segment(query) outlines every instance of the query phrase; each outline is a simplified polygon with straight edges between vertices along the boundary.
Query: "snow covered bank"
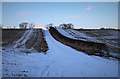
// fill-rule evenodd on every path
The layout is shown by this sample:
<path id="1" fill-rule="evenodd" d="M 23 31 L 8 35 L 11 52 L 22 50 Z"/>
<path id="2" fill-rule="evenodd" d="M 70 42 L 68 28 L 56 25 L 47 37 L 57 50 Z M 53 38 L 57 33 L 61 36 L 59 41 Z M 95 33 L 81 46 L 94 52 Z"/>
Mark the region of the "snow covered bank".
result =
<path id="1" fill-rule="evenodd" d="M 3 77 L 11 77 L 15 76 L 23 77 L 27 76 L 32 77 L 117 77 L 118 75 L 118 61 L 116 60 L 111 60 L 105 59 L 95 56 L 90 56 L 85 54 L 81 52 L 79 52 L 69 47 L 64 45 L 57 41 L 50 35 L 49 31 L 46 30 L 45 33 L 45 37 L 49 47 L 49 49 L 47 52 L 47 54 L 39 53 L 33 50 L 30 50 L 31 53 L 30 54 L 26 54 L 23 52 L 27 50 L 22 51 L 22 49 L 18 51 L 13 51 L 15 50 L 11 47 L 5 48 L 4 49 L 2 53 L 3 59 L 2 58 L 3 70 L 2 68 L 3 73 Z"/>
<path id="2" fill-rule="evenodd" d="M 116 58 L 120 59 L 119 53 L 120 47 L 118 45 L 120 41 L 118 40 L 120 40 L 119 37 L 120 35 L 118 33 L 120 32 L 116 30 L 82 30 L 76 29 L 78 30 L 70 29 L 57 29 L 61 34 L 65 36 L 70 38 L 79 40 L 90 41 L 99 43 L 103 43 L 108 47 L 109 53 L 111 56 Z M 116 56 L 114 56 L 114 54 L 115 52 Z"/>
<path id="3" fill-rule="evenodd" d="M 96 39 L 98 38 L 92 37 L 91 37 L 85 34 L 75 30 L 71 29 L 57 29 L 59 32 L 65 36 L 69 37 L 70 38 L 79 40 L 90 41 L 101 43 L 103 42 L 100 41 Z"/>
<path id="4" fill-rule="evenodd" d="M 72 39 L 69 37 L 67 37 L 58 32 L 55 28 L 51 27 L 49 30 L 51 35 L 53 36 L 53 38 L 62 43 L 68 46 L 73 48 L 74 49 L 79 50 L 77 51 L 81 51 L 87 54 L 92 55 L 104 56 L 108 56 L 109 54 L 109 52 L 107 51 L 109 51 L 107 47 L 104 43 L 100 43 L 89 41 Z M 70 30 L 69 28 L 68 30 Z"/>

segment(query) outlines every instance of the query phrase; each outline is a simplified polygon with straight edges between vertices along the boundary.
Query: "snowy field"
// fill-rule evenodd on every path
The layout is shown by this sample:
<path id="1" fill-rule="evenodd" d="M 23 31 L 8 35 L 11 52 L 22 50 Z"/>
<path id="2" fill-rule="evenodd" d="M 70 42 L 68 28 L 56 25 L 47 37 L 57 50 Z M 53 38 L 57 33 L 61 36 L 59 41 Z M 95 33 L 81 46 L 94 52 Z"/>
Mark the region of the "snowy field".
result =
<path id="1" fill-rule="evenodd" d="M 93 37 L 91 37 L 85 34 L 75 30 L 71 29 L 57 29 L 61 34 L 67 37 L 74 39 L 87 41 L 100 42 L 102 42 Z"/>
<path id="2" fill-rule="evenodd" d="M 61 34 L 67 37 L 74 39 L 80 40 L 91 41 L 95 42 L 106 43 L 108 40 L 108 44 L 110 39 L 110 42 L 119 42 L 115 40 L 119 39 L 119 35 L 120 36 L 118 31 L 110 30 L 105 30 L 107 31 L 103 30 L 104 31 L 100 30 L 94 30 L 88 31 L 90 30 L 86 31 L 79 31 L 72 29 L 57 29 Z M 102 40 L 103 39 L 105 40 Z"/>
<path id="3" fill-rule="evenodd" d="M 88 41 L 96 42 L 101 43 L 105 43 L 109 48 L 109 50 L 110 54 L 114 55 L 114 54 L 118 55 L 119 53 L 120 48 L 118 44 L 120 43 L 119 39 L 120 40 L 119 36 L 120 37 L 119 33 L 120 31 L 112 30 L 80 30 L 80 31 L 72 29 L 57 29 L 61 34 L 67 37 L 74 39 Z"/>
<path id="4" fill-rule="evenodd" d="M 41 53 L 38 52 L 33 49 L 18 48 L 14 48 L 16 47 L 16 44 L 10 47 L 2 48 L 3 49 L 2 52 L 2 76 L 5 77 L 117 77 L 118 75 L 118 61 L 116 60 L 109 59 L 105 59 L 100 57 L 94 56 L 90 56 L 83 53 L 75 50 L 67 46 L 66 46 L 59 42 L 54 39 L 50 34 L 48 30 L 45 30 L 45 37 L 48 44 L 49 49 L 47 52 L 47 54 Z M 26 51 L 30 53 L 27 54 L 25 53 Z"/>

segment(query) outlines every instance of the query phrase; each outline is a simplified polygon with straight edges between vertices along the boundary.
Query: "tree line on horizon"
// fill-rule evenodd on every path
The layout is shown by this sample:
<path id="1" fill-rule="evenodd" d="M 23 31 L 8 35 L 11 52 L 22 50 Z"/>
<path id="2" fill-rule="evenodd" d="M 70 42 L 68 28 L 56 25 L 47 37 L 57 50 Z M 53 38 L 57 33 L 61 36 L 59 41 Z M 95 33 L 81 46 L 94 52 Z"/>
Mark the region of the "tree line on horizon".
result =
<path id="1" fill-rule="evenodd" d="M 75 29 L 74 25 L 71 23 L 65 24 L 67 23 L 63 23 L 58 26 L 56 26 L 52 23 L 49 24 L 48 25 L 47 23 L 46 28 L 49 29 L 49 27 L 54 27 L 60 29 Z M 32 28 L 36 27 L 35 26 L 34 23 L 33 23 L 24 22 L 20 23 L 18 27 L 21 29 Z M 116 30 L 113 28 L 108 28 L 107 28 L 102 27 L 98 29 L 102 30 Z M 13 29 L 17 27 L 15 26 L 11 27 L 7 26 L 6 28 L 13 28 Z M 0 23 L 0 28 L 3 28 L 5 26 L 1 24 Z M 81 29 L 85 29 L 83 28 L 78 28 Z M 119 31 L 119 28 L 118 29 Z"/>

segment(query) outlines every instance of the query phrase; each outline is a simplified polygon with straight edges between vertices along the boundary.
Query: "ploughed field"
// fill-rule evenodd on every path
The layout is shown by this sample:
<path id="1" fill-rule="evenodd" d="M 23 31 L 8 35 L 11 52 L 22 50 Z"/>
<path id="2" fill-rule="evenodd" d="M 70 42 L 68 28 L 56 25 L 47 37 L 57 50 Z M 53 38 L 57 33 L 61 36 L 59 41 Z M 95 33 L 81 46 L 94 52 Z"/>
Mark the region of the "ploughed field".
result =
<path id="1" fill-rule="evenodd" d="M 19 40 L 21 36 L 22 38 L 23 33 L 27 30 L 23 29 L 2 29 L 2 46 L 6 46 L 12 44 L 13 42 L 18 40 L 18 38 Z"/>
<path id="2" fill-rule="evenodd" d="M 32 48 L 40 52 L 43 51 L 41 52 L 46 52 L 48 49 L 48 47 L 44 37 L 44 35 L 41 29 L 2 29 L 2 45 L 3 47 L 10 46 L 14 46 L 14 48 L 23 48 L 32 49 Z"/>
<path id="3" fill-rule="evenodd" d="M 105 43 L 109 48 L 109 50 L 115 53 L 119 53 L 120 49 L 119 45 L 118 45 L 120 42 L 120 30 L 108 29 L 104 30 L 106 29 L 101 30 L 99 29 L 90 29 L 92 30 L 88 29 L 86 30 L 80 29 L 75 29 L 81 33 L 83 33 L 90 37 L 94 38 L 100 42 Z"/>
<path id="4" fill-rule="evenodd" d="M 89 42 L 102 43 L 106 45 L 109 53 L 113 55 L 114 54 L 115 55 L 119 54 L 120 50 L 120 48 L 118 44 L 120 43 L 120 37 L 119 39 L 120 35 L 120 30 L 116 30 L 110 29 L 106 30 L 108 29 L 103 30 L 99 29 L 63 29 L 65 30 L 58 29 L 59 32 L 63 35 L 72 39 L 79 40 L 81 40 Z M 91 47 L 89 46 L 93 47 L 93 45 L 88 46 Z"/>
<path id="5" fill-rule="evenodd" d="M 57 31 L 55 29 L 50 31 L 51 30 L 31 29 L 18 29 L 20 30 L 14 29 L 3 29 L 2 38 L 3 43 L 2 52 L 2 76 L 5 77 L 118 77 L 118 60 L 113 58 L 107 59 L 102 57 L 91 55 L 85 54 L 88 53 L 93 53 L 91 50 L 95 51 L 93 50 L 100 48 L 95 45 L 102 44 L 100 43 L 94 42 L 94 49 L 91 49 L 93 42 L 78 41 L 81 40 L 82 39 L 77 40 L 73 40 L 71 39 L 76 39 L 75 37 L 73 38 L 70 37 L 71 33 L 70 35 L 66 30 L 60 29 L 56 29 L 62 34 L 57 33 Z M 76 46 L 77 44 L 80 45 L 81 45 L 80 48 L 78 46 L 79 51 L 78 51 Z M 90 51 L 82 51 L 87 49 L 88 46 Z M 74 44 L 72 43 L 76 42 L 76 44 Z M 45 52 L 43 53 L 38 53 L 40 52 Z M 85 36 L 80 35 L 81 37 Z M 100 51 L 102 50 L 98 50 L 96 51 Z M 70 36 L 69 37 L 69 38 L 66 37 Z M 78 42 L 80 43 L 78 44 L 77 42 Z M 89 45 L 87 44 L 88 42 L 89 44 Z M 61 36 L 56 36 L 59 35 Z M 107 48 L 102 48 L 105 49 Z M 71 44 L 70 42 L 71 40 Z"/>
<path id="6" fill-rule="evenodd" d="M 119 34 L 119 30 L 108 30 L 90 29 L 55 29 L 59 32 L 57 33 L 55 33 L 55 30 L 51 31 L 49 30 L 52 36 L 58 41 L 79 51 L 81 51 L 87 54 L 89 54 L 101 56 L 106 56 L 111 57 L 114 53 L 115 58 L 120 58 L 118 54 L 119 54 L 120 49 L 118 45 L 120 42 Z M 46 53 L 46 51 L 50 48 L 47 45 L 46 39 L 44 38 L 45 34 L 44 33 L 45 31 L 41 29 L 2 29 L 2 46 L 14 46 L 14 48 L 21 48 L 34 49 L 38 51 L 38 52 L 42 52 Z"/>

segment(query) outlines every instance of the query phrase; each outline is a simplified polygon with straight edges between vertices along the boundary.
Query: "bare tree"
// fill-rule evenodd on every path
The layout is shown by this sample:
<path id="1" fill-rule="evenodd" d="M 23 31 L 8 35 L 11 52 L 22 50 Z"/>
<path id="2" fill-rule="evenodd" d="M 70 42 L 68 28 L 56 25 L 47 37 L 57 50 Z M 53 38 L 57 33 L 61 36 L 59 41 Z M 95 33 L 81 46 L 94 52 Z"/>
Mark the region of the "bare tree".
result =
<path id="1" fill-rule="evenodd" d="M 28 23 L 26 22 L 24 22 L 18 25 L 20 26 L 18 27 L 23 28 L 27 28 L 28 27 Z"/>
<path id="2" fill-rule="evenodd" d="M 62 23 L 64 24 L 60 24 L 60 27 L 63 29 L 73 29 L 74 27 L 73 28 L 74 25 L 70 23 L 68 24 Z"/>
<path id="3" fill-rule="evenodd" d="M 30 25 L 29 23 L 29 28 L 34 28 L 35 26 L 34 22 L 33 24 L 32 22 Z"/>
<path id="4" fill-rule="evenodd" d="M 46 26 L 48 30 L 50 27 L 54 27 L 54 25 L 55 24 L 51 23 L 47 25 Z"/>

